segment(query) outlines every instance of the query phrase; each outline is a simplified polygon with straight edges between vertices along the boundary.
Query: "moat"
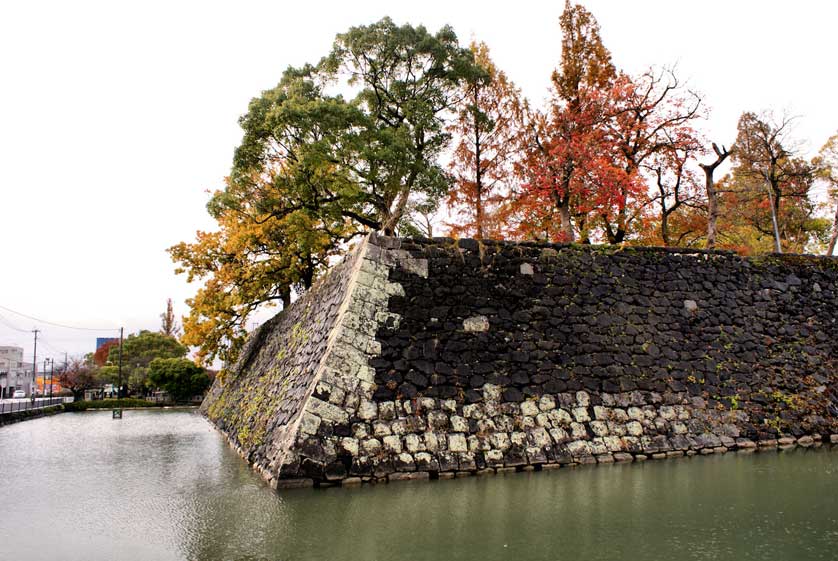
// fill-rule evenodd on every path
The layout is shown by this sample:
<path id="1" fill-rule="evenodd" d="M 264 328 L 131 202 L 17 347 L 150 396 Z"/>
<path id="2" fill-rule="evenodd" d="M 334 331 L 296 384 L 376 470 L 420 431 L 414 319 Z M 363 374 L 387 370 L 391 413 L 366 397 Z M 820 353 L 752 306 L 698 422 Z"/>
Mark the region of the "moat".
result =
<path id="1" fill-rule="evenodd" d="M 834 559 L 838 548 L 838 450 L 831 448 L 723 455 L 428 482 L 406 482 L 346 489 L 272 491 L 227 445 L 222 436 L 194 411 L 126 411 L 123 421 L 111 420 L 109 412 L 67 413 L 0 428 L 0 470 L 4 476 L 3 499 L 4 524 L 0 524 L 0 559 L 20 560 L 321 560 L 493 560 L 508 559 L 669 560 L 801 560 Z"/>

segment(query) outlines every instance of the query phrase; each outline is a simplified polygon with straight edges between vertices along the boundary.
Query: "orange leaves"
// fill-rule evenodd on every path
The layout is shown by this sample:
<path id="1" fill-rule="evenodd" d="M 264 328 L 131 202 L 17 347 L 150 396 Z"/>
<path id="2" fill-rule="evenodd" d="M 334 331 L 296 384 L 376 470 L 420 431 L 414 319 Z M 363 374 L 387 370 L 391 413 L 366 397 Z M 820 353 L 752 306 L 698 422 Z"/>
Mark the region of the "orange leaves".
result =
<path id="1" fill-rule="evenodd" d="M 548 112 L 528 111 L 519 137 L 521 156 L 515 165 L 520 184 L 511 211 L 520 213 L 515 222 L 515 233 L 518 237 L 573 241 L 577 234 L 585 240 L 621 243 L 631 236 L 650 239 L 646 229 L 658 227 L 658 222 L 648 217 L 656 200 L 664 213 L 659 220 L 664 222 L 686 202 L 695 203 L 697 194 L 695 172 L 684 166 L 700 149 L 700 143 L 692 124 L 701 117 L 699 97 L 681 87 L 673 73 L 665 72 L 647 73 L 635 80 L 621 74 L 606 84 L 577 83 L 572 95 L 567 94 L 568 83 L 558 71 L 553 81 L 556 87 Z M 557 222 L 548 226 L 549 219 Z"/>
<path id="2" fill-rule="evenodd" d="M 516 136 L 520 125 L 520 92 L 492 62 L 486 45 L 472 43 L 471 47 L 476 63 L 486 71 L 489 80 L 480 78 L 466 82 L 462 90 L 462 101 L 456 119 L 448 129 L 456 138 L 454 157 L 449 167 L 454 176 L 455 182 L 448 195 L 448 204 L 461 221 L 451 227 L 452 234 L 482 238 L 501 237 L 502 223 L 500 216 L 501 206 L 509 195 Z"/>

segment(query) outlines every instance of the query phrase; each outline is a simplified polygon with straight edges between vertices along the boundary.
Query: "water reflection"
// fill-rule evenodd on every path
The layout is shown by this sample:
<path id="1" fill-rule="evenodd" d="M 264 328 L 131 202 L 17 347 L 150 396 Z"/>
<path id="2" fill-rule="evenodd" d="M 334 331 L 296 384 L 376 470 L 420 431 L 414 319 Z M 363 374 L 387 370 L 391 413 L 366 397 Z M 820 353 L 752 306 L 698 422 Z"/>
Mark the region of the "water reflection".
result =
<path id="1" fill-rule="evenodd" d="M 357 559 L 454 560 L 533 559 L 689 559 L 833 559 L 838 540 L 838 499 L 832 490 L 838 481 L 838 453 L 829 450 L 721 456 L 423 483 L 402 483 L 369 488 L 272 492 L 253 474 L 201 417 L 189 411 L 128 411 L 122 421 L 111 420 L 108 412 L 65 414 L 0 428 L 0 472 L 4 477 L 4 512 L 13 523 L 0 524 L 0 559 L 240 560 Z"/>

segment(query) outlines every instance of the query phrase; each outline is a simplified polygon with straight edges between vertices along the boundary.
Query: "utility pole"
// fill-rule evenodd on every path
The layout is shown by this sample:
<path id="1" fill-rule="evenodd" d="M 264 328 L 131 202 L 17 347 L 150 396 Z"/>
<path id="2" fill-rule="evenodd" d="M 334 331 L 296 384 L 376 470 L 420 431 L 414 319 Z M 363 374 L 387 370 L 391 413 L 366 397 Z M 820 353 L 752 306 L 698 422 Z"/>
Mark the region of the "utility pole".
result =
<path id="1" fill-rule="evenodd" d="M 117 400 L 119 399 L 121 391 L 122 369 L 122 360 L 123 338 L 123 329 L 121 326 L 120 330 L 119 351 L 118 374 Z"/>
<path id="2" fill-rule="evenodd" d="M 36 328 L 37 329 L 33 329 L 34 337 L 33 360 L 33 369 L 32 388 L 33 398 L 34 396 L 34 391 L 36 374 L 37 366 L 37 342 L 38 334 L 40 330 Z"/>
<path id="3" fill-rule="evenodd" d="M 120 327 L 119 351 L 118 374 L 117 399 L 116 407 L 119 407 L 119 400 L 121 392 L 122 370 L 122 366 L 123 334 L 124 328 Z M 123 413 L 121 408 L 116 408 L 112 410 L 112 419 L 122 419 L 122 415 Z"/>
<path id="4" fill-rule="evenodd" d="M 50 366 L 50 377 L 49 396 L 50 400 L 52 399 L 53 395 L 53 390 L 54 368 L 54 357 L 51 361 Z"/>

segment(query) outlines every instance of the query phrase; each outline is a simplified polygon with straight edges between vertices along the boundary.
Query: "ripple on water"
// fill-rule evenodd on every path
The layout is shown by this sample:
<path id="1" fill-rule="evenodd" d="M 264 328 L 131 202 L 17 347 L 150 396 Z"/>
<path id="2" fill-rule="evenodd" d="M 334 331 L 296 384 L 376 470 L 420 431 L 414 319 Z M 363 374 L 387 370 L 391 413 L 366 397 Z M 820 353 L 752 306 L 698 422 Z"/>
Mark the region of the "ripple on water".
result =
<path id="1" fill-rule="evenodd" d="M 827 450 L 800 450 L 779 454 L 729 455 L 550 472 L 322 491 L 301 490 L 275 494 L 230 450 L 217 432 L 194 411 L 126 411 L 123 421 L 113 421 L 108 411 L 64 414 L 0 428 L 0 470 L 5 478 L 3 504 L 10 524 L 0 524 L 0 558 L 12 560 L 162 560 L 295 559 L 398 560 L 588 559 L 593 560 L 639 559 L 740 560 L 833 559 L 838 543 L 838 498 L 833 491 L 838 480 L 838 453 Z"/>

